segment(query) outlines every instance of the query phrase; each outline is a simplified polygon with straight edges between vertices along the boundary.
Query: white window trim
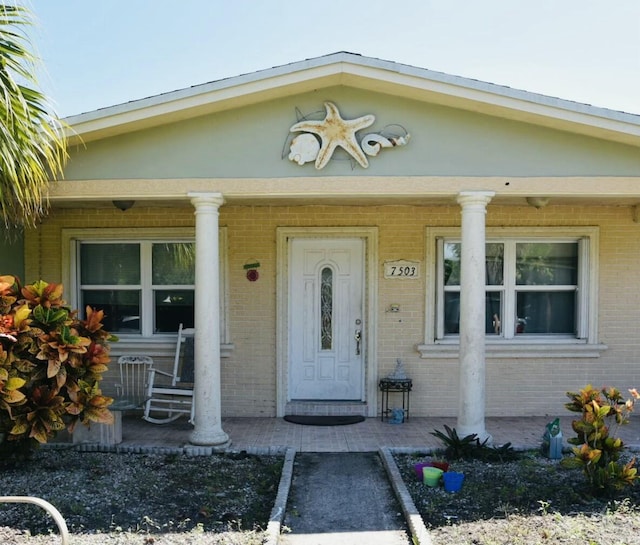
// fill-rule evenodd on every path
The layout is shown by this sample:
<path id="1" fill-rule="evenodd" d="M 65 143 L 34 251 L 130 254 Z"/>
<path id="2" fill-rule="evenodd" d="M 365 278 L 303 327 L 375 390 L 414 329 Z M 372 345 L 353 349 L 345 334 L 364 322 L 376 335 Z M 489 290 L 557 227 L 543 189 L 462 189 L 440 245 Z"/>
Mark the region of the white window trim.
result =
<path id="1" fill-rule="evenodd" d="M 578 338 L 566 338 L 532 337 L 512 339 L 486 337 L 486 358 L 552 358 L 599 357 L 608 346 L 597 343 L 598 321 L 598 262 L 599 228 L 592 226 L 580 227 L 486 227 L 486 239 L 570 239 L 580 241 L 580 262 L 587 261 L 587 267 L 580 265 L 580 273 L 578 296 L 580 300 L 580 311 L 577 316 Z M 437 338 L 437 314 L 442 312 L 440 297 L 437 295 L 438 275 L 442 273 L 437 261 L 438 257 L 437 245 L 439 239 L 460 238 L 461 232 L 459 227 L 426 227 L 426 277 L 425 323 L 424 342 L 416 347 L 422 358 L 458 358 L 459 342 L 458 338 Z"/>
<path id="2" fill-rule="evenodd" d="M 106 228 L 104 229 L 63 229 L 61 250 L 62 260 L 62 274 L 63 284 L 70 289 L 64 290 L 71 308 L 78 308 L 80 301 L 80 284 L 77 276 L 78 270 L 78 244 L 84 242 L 112 240 L 116 242 L 152 240 L 195 241 L 195 228 Z M 219 255 L 220 269 L 221 343 L 222 353 L 230 351 L 233 347 L 230 343 L 228 312 L 229 306 L 229 299 L 227 241 L 227 228 L 222 225 L 219 229 Z M 157 334 L 147 335 L 119 333 L 119 346 L 131 344 L 141 344 L 176 337 L 172 334 Z"/>

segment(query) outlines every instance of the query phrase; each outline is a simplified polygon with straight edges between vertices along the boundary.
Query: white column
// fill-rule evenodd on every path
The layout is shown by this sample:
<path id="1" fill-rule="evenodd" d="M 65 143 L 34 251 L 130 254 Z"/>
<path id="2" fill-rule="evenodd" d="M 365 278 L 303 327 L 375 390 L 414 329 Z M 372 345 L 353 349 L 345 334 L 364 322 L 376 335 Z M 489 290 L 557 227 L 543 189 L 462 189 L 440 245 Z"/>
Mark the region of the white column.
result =
<path id="1" fill-rule="evenodd" d="M 221 446 L 229 442 L 229 437 L 223 430 L 221 424 L 221 402 L 219 284 L 219 207 L 225 202 L 221 193 L 190 193 L 191 201 L 195 208 L 196 240 L 195 301 L 195 337 L 194 341 L 195 357 L 194 392 L 194 429 L 189 440 L 194 445 Z"/>
<path id="2" fill-rule="evenodd" d="M 457 426 L 456 431 L 461 436 L 475 433 L 480 440 L 492 439 L 485 429 L 485 269 L 485 225 L 486 207 L 495 193 L 486 191 L 460 192 L 457 199 L 462 209 L 461 244 L 461 280 L 460 308 L 459 397 Z"/>

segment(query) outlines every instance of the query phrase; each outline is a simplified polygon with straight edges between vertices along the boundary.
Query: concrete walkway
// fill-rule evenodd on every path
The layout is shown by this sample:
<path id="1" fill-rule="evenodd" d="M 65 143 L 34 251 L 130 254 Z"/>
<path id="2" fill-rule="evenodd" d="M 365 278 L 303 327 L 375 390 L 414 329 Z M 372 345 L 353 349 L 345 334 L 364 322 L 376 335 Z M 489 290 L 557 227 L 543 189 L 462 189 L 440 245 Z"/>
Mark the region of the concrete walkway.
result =
<path id="1" fill-rule="evenodd" d="M 395 496 L 378 453 L 301 453 L 296 456 L 290 493 L 280 543 L 284 545 L 406 545 L 411 543 L 401 506 Z"/>
<path id="2" fill-rule="evenodd" d="M 320 447 L 326 447 L 327 436 L 311 452 L 298 453 L 290 446 L 275 509 L 267 545 L 412 545 L 431 545 L 430 535 L 401 477 L 393 457 L 394 452 L 427 452 L 442 445 L 429 433 L 430 439 L 425 445 L 424 422 L 420 422 L 420 445 L 397 447 L 381 447 L 375 452 L 358 453 L 353 451 L 325 452 Z M 539 448 L 542 434 L 549 417 L 539 417 L 532 419 L 496 419 L 503 425 L 497 426 L 495 420 L 486 427 L 494 436 L 496 444 L 510 442 L 517 448 Z M 623 437 L 627 445 L 635 451 L 640 447 L 640 426 L 635 422 L 618 430 L 617 435 Z M 386 424 L 392 437 L 390 442 L 400 434 L 412 435 L 406 423 L 398 426 Z M 352 438 L 358 435 L 353 429 L 363 424 L 341 426 L 342 430 L 334 430 L 334 437 L 342 432 Z M 298 426 L 317 440 L 327 431 L 314 430 L 312 426 Z M 565 430 L 565 439 L 572 436 L 570 418 L 564 417 L 560 428 Z M 434 429 L 442 429 L 445 424 L 455 428 L 455 422 L 439 421 Z M 379 430 L 379 424 L 370 420 L 369 425 Z M 351 440 L 349 444 L 353 447 L 355 442 Z"/>

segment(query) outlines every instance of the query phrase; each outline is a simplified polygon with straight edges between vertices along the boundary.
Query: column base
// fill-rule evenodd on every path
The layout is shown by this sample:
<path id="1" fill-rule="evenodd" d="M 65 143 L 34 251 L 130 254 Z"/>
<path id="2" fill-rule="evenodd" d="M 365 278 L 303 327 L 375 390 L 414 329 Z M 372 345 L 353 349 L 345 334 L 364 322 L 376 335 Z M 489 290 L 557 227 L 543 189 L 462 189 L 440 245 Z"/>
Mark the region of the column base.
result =
<path id="1" fill-rule="evenodd" d="M 194 445 L 201 446 L 223 447 L 230 444 L 230 440 L 228 435 L 220 429 L 221 430 L 209 430 L 205 431 L 195 430 L 191 433 L 189 442 Z"/>
<path id="2" fill-rule="evenodd" d="M 462 438 L 468 435 L 475 434 L 481 443 L 485 441 L 488 446 L 493 446 L 493 439 L 492 435 L 487 432 L 484 427 L 462 426 L 458 425 L 455 429 L 458 437 Z"/>

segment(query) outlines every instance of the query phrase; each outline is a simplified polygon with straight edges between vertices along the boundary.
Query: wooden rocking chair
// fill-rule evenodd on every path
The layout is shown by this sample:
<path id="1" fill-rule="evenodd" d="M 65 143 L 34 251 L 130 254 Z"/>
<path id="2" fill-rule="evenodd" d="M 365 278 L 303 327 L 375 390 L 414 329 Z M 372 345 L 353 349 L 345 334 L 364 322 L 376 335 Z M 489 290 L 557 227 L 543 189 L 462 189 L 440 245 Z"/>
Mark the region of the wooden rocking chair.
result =
<path id="1" fill-rule="evenodd" d="M 150 423 L 163 424 L 174 421 L 184 414 L 189 415 L 189 422 L 193 423 L 194 417 L 193 394 L 194 370 L 194 328 L 185 328 L 180 324 L 174 361 L 173 371 L 170 373 L 156 369 L 151 370 L 150 379 L 149 397 L 146 402 L 143 418 Z"/>

